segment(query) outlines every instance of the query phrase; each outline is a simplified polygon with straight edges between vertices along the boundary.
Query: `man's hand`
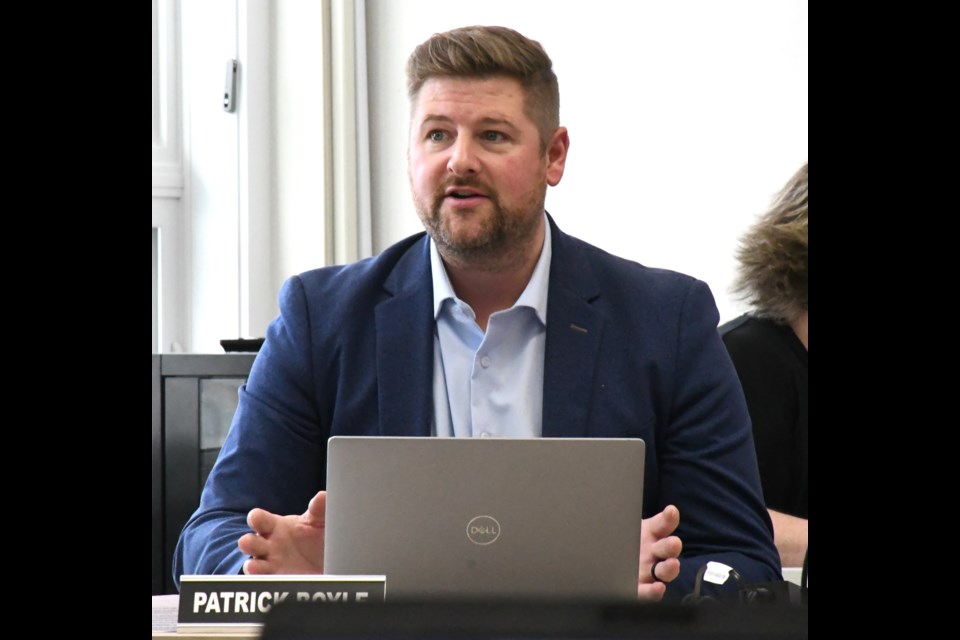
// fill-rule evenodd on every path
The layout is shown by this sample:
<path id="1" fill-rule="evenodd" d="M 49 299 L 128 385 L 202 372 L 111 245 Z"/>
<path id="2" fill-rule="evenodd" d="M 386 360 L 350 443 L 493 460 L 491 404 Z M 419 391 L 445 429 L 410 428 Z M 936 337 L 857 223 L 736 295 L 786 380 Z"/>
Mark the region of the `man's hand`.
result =
<path id="1" fill-rule="evenodd" d="M 250 510 L 246 522 L 256 532 L 243 535 L 238 542 L 239 550 L 252 557 L 243 564 L 243 573 L 248 574 L 323 574 L 326 491 L 320 491 L 311 500 L 305 512 L 301 515 L 280 516 L 258 508 Z"/>
<path id="2" fill-rule="evenodd" d="M 667 583 L 676 579 L 680 571 L 680 562 L 678 558 L 682 549 L 682 543 L 679 537 L 671 535 L 679 525 L 680 519 L 679 509 L 669 504 L 662 512 L 642 521 L 638 589 L 638 600 L 656 602 L 663 598 Z M 655 577 L 651 574 L 651 570 L 655 570 Z"/>

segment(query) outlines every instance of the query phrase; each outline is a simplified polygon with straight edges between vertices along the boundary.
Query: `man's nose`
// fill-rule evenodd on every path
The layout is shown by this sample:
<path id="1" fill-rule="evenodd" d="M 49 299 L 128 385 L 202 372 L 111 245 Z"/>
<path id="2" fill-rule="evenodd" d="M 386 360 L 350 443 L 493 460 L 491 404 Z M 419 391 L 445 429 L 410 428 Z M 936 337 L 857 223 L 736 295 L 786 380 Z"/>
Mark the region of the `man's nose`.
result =
<path id="1" fill-rule="evenodd" d="M 459 136 L 454 144 L 450 148 L 451 155 L 448 161 L 448 171 L 459 176 L 475 174 L 479 171 L 479 159 L 476 152 L 475 143 L 469 136 Z"/>

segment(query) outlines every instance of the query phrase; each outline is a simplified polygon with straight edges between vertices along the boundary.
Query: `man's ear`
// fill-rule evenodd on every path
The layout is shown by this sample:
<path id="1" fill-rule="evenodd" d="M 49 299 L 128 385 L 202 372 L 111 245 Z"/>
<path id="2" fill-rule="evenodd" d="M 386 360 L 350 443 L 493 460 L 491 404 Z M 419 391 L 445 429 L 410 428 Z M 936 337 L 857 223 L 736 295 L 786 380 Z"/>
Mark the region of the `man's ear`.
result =
<path id="1" fill-rule="evenodd" d="M 556 186 L 560 181 L 564 172 L 565 164 L 569 147 L 569 138 L 567 129 L 559 126 L 553 134 L 546 149 L 547 169 L 546 174 L 548 186 Z"/>

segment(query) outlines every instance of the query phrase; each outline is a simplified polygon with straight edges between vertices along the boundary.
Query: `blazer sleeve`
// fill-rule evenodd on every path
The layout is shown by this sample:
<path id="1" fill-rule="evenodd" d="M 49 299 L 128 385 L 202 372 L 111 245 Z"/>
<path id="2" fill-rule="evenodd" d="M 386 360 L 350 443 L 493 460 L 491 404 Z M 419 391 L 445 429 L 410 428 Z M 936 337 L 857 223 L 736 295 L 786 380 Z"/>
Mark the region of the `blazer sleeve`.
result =
<path id="1" fill-rule="evenodd" d="M 779 557 L 774 544 L 772 525 L 763 500 L 749 415 L 738 377 L 717 330 L 719 316 L 712 294 L 704 282 L 693 280 L 681 307 L 674 356 L 675 367 L 667 421 L 658 435 L 659 505 L 675 504 L 680 510 L 680 524 L 677 532 L 683 543 L 680 576 L 667 590 L 674 597 L 692 592 L 697 572 L 707 561 L 713 560 L 734 567 L 744 583 L 781 580 Z"/>
<path id="2" fill-rule="evenodd" d="M 238 538 L 251 530 L 246 523 L 247 513 L 256 506 L 281 515 L 302 514 L 313 495 L 323 487 L 327 436 L 320 405 L 324 400 L 314 392 L 318 386 L 315 360 L 312 356 L 314 335 L 302 280 L 297 275 L 285 283 L 280 294 L 280 314 L 268 328 L 265 341 L 239 394 L 238 406 L 222 449 L 202 491 L 199 506 L 182 530 L 174 555 L 173 575 L 177 587 L 182 574 L 238 574 L 246 558 L 237 547 Z"/>

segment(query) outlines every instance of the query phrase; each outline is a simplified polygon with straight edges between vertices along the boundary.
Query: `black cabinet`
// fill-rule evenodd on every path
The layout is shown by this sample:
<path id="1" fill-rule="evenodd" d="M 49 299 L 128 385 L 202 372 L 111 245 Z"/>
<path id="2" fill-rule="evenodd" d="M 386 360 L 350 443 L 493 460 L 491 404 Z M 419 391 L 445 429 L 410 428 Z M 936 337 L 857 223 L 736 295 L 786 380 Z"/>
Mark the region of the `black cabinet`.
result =
<path id="1" fill-rule="evenodd" d="M 154 354 L 152 364 L 153 401 L 152 518 L 152 591 L 154 595 L 176 592 L 172 578 L 172 556 L 181 530 L 189 517 L 198 506 L 201 489 L 224 441 L 237 405 L 239 388 L 245 381 L 255 357 L 256 353 L 232 353 L 228 354 Z"/>

